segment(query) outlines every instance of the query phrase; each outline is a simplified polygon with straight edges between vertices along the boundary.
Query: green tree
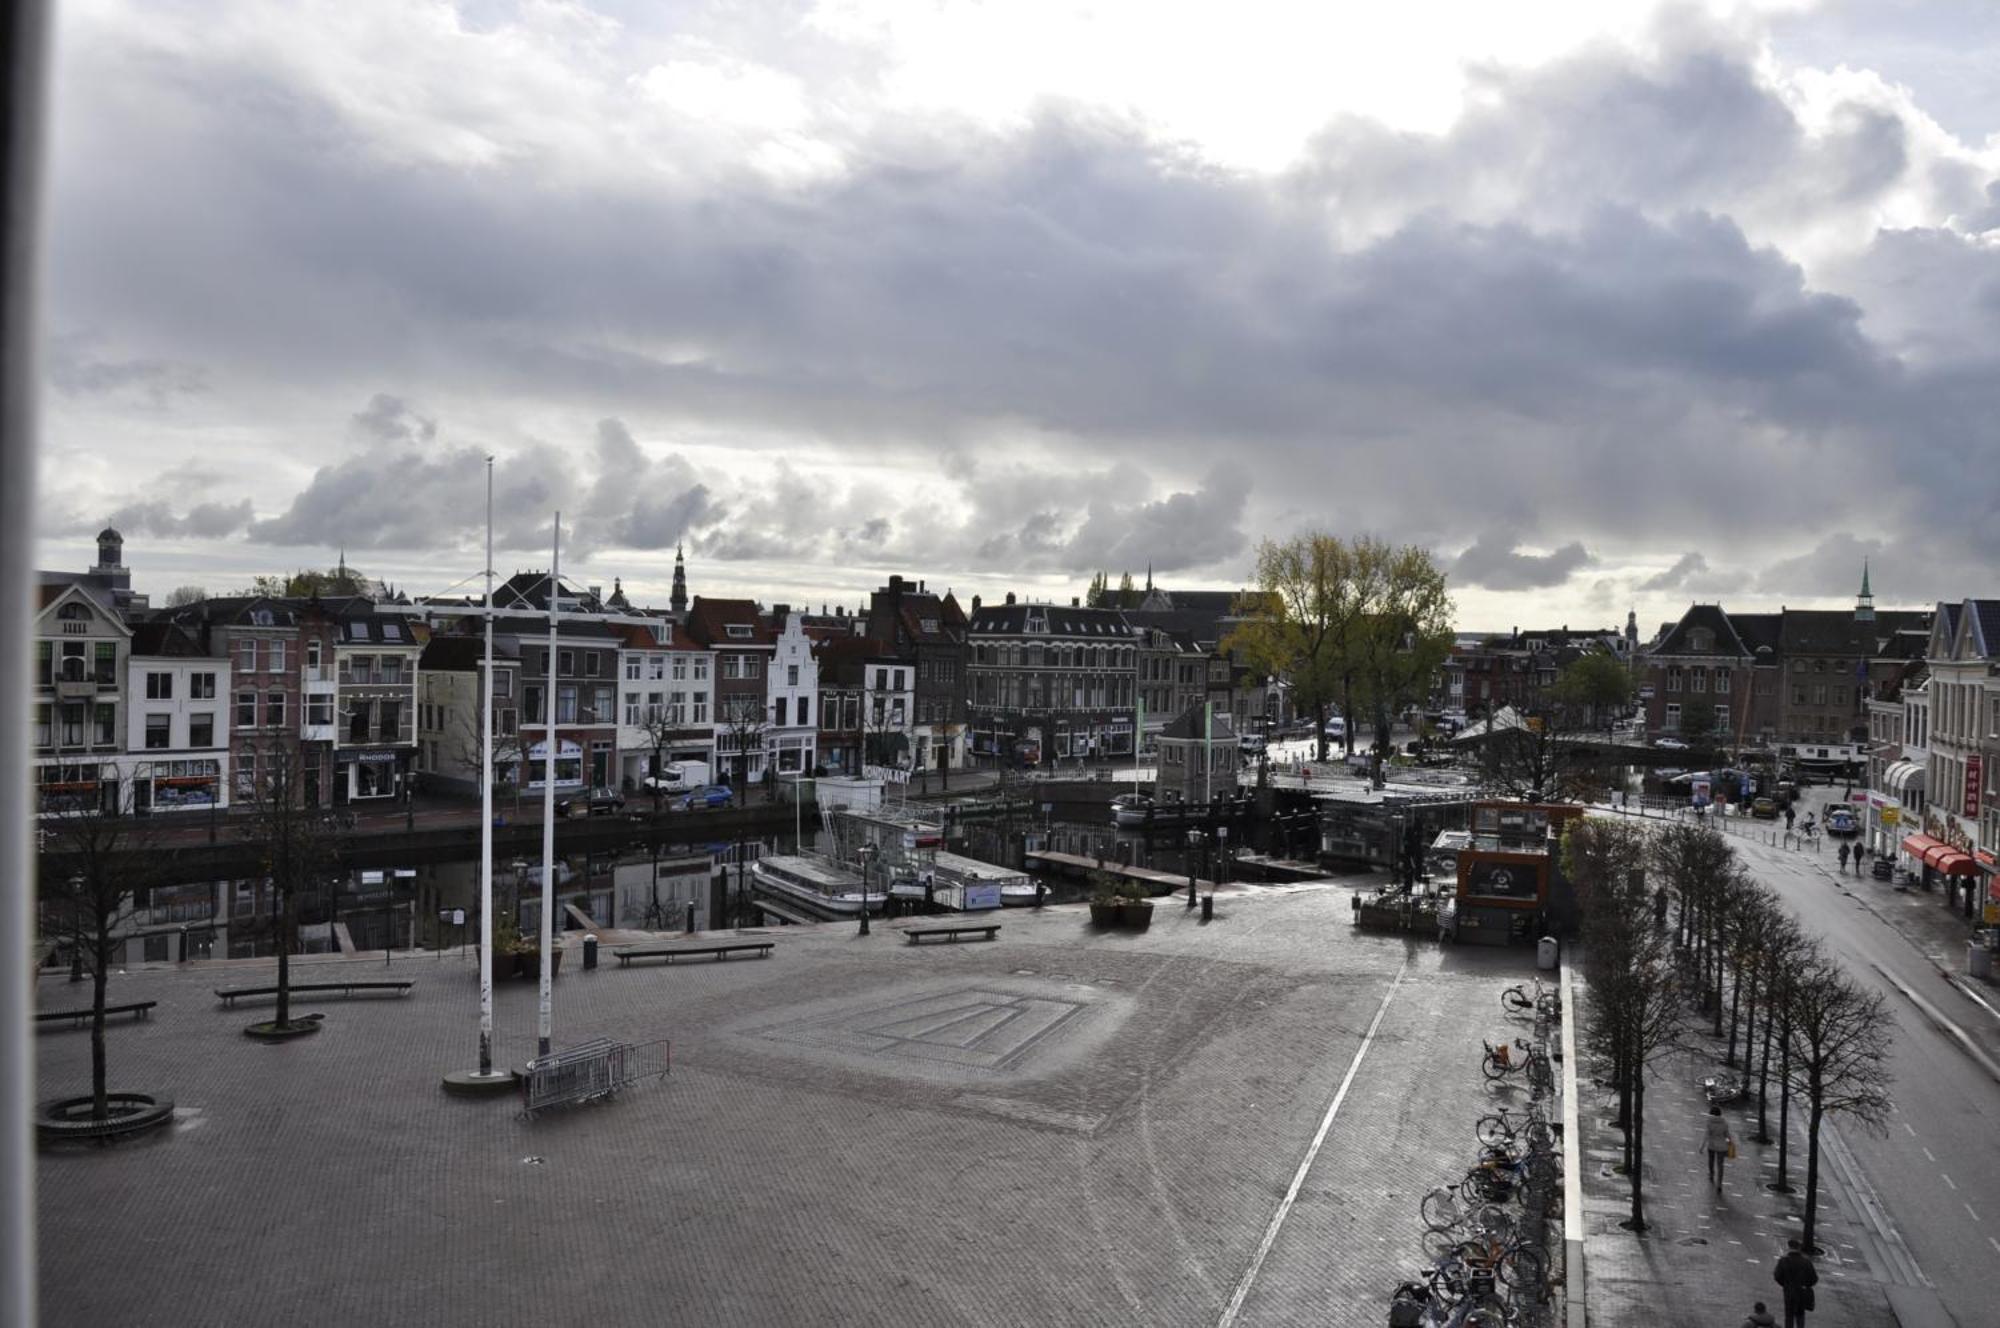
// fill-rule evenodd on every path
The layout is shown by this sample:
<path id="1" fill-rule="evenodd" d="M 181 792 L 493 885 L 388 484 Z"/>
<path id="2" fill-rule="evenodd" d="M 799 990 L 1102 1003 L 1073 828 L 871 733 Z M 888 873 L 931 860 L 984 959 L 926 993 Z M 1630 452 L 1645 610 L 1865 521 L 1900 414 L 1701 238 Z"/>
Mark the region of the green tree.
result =
<path id="1" fill-rule="evenodd" d="M 1340 692 L 1353 638 L 1364 612 L 1351 547 L 1338 537 L 1322 532 L 1309 532 L 1284 541 L 1262 540 L 1257 551 L 1256 581 L 1265 612 L 1243 622 L 1221 643 L 1223 652 L 1239 656 L 1259 671 L 1289 679 L 1297 707 L 1314 715 L 1317 759 L 1326 758 L 1325 728 L 1330 707 Z"/>
<path id="2" fill-rule="evenodd" d="M 1088 607 L 1105 607 L 1108 588 L 1107 575 L 1101 571 L 1093 576 L 1087 589 L 1084 602 Z"/>
<path id="3" fill-rule="evenodd" d="M 1453 642 L 1452 607 L 1445 576 L 1426 549 L 1413 545 L 1395 547 L 1373 537 L 1363 537 L 1350 544 L 1350 557 L 1360 610 L 1346 638 L 1344 675 L 1351 751 L 1354 698 L 1358 695 L 1370 713 L 1374 729 L 1375 775 L 1378 785 L 1392 749 L 1392 717 L 1429 696 Z"/>
<path id="4" fill-rule="evenodd" d="M 1555 684 L 1555 698 L 1563 714 L 1573 722 L 1587 720 L 1591 727 L 1608 726 L 1617 713 L 1631 703 L 1635 690 L 1628 667 L 1608 651 L 1593 650 L 1578 657 L 1563 668 Z"/>

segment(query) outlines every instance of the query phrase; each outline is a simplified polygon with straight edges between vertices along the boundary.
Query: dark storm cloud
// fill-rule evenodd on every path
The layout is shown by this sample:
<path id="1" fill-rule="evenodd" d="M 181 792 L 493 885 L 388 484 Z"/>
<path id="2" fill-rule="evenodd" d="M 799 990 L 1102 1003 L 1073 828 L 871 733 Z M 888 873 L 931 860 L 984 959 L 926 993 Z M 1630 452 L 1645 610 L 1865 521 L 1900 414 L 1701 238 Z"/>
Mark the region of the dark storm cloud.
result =
<path id="1" fill-rule="evenodd" d="M 533 147 L 448 170 L 379 150 L 356 120 L 307 88 L 197 46 L 171 78 L 141 69 L 100 100 L 78 97 L 56 187 L 55 305 L 80 326 L 116 322 L 128 341 L 357 399 L 351 384 L 404 381 L 415 364 L 432 391 L 607 418 L 591 442 L 506 447 L 498 487 L 504 538 L 532 548 L 558 505 L 584 547 L 666 548 L 682 538 L 715 560 L 908 558 L 1005 571 L 1238 567 L 1255 498 L 1338 527 L 1384 529 L 1447 549 L 1486 531 L 1457 561 L 1460 579 L 1496 590 L 1558 587 L 1599 556 L 1803 528 L 1927 527 L 1939 553 L 2000 553 L 1991 484 L 1934 481 L 1990 473 L 1990 424 L 2000 413 L 1995 338 L 1954 337 L 1949 365 L 1896 327 L 1897 267 L 1950 277 L 1964 328 L 1992 318 L 1996 258 L 1958 236 L 1881 243 L 1849 263 L 1842 289 L 1878 292 L 1883 307 L 1813 288 L 1787 254 L 1748 236 L 1868 207 L 1915 172 L 1909 126 L 1877 105 L 1841 106 L 1811 133 L 1756 73 L 1754 52 L 1690 29 L 1658 60 L 1595 51 L 1530 73 L 1484 73 L 1480 99 L 1447 134 L 1417 137 L 1345 120 L 1327 127 L 1301 166 L 1276 181 L 1215 169 L 1125 122 L 1059 106 L 1006 133 L 918 120 L 872 130 L 828 178 L 775 186 L 747 174 L 570 178 Z M 357 452 L 329 459 L 285 509 L 249 527 L 256 541 L 422 550 L 472 537 L 482 449 L 444 444 L 450 427 L 384 392 L 352 419 Z M 625 417 L 803 441 L 955 484 L 957 506 L 842 481 L 764 452 L 736 476 L 702 473 L 619 422 Z M 1989 205 L 1986 180 L 1933 164 L 1925 186 L 1969 217 Z M 1508 531 L 1534 526 L 1560 547 L 1523 555 Z"/>
<path id="2" fill-rule="evenodd" d="M 252 505 L 247 499 L 230 504 L 211 502 L 199 503 L 177 514 L 167 502 L 155 499 L 129 504 L 112 511 L 103 523 L 116 528 L 126 535 L 150 535 L 169 538 L 221 539 L 241 534 L 253 519 Z"/>
<path id="3" fill-rule="evenodd" d="M 1595 564 L 1597 560 L 1577 541 L 1542 555 L 1521 553 L 1515 536 L 1506 532 L 1487 532 L 1461 553 L 1451 570 L 1453 580 L 1493 590 L 1507 591 L 1551 588 L 1564 584 L 1575 572 Z"/>
<path id="4" fill-rule="evenodd" d="M 1705 575 L 1709 570 L 1706 558 L 1699 551 L 1689 551 L 1681 556 L 1670 568 L 1640 583 L 1638 588 L 1643 591 L 1667 591 L 1684 588 L 1691 579 Z"/>

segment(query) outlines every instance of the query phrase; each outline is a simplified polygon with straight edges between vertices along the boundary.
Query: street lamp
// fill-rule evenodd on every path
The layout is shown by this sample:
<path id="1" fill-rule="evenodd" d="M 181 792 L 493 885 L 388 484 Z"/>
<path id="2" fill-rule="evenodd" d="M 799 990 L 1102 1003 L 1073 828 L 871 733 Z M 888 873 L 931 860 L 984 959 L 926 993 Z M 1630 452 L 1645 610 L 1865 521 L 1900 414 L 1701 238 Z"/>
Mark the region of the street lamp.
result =
<path id="1" fill-rule="evenodd" d="M 876 852 L 876 846 L 871 843 L 863 843 L 857 850 L 861 865 L 862 889 L 859 928 L 859 935 L 866 936 L 870 934 L 870 925 L 868 913 L 869 895 L 869 874 L 872 859 Z"/>
<path id="2" fill-rule="evenodd" d="M 1197 891 L 1196 876 L 1197 855 L 1204 840 L 1204 832 L 1198 828 L 1190 828 L 1187 833 L 1188 857 L 1188 885 L 1187 908 L 1191 911 L 1196 905 L 1196 895 Z"/>

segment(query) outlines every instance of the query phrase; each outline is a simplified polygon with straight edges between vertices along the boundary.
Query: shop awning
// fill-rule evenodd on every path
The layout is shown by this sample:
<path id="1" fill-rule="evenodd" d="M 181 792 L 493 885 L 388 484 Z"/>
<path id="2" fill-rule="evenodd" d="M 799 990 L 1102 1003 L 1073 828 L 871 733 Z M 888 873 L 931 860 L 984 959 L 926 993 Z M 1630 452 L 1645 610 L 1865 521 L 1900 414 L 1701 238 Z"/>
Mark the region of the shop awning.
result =
<path id="1" fill-rule="evenodd" d="M 1926 855 L 1926 863 L 1941 874 L 1949 876 L 1973 876 L 1979 874 L 1979 868 L 1971 855 L 1946 846 L 1942 851 Z"/>
<path id="2" fill-rule="evenodd" d="M 1909 761 L 1897 761 L 1886 767 L 1882 779 L 1882 790 L 1901 800 L 1906 800 L 1910 792 L 1923 792 L 1925 783 L 1925 769 L 1922 764 Z"/>
<path id="3" fill-rule="evenodd" d="M 1911 834 L 1904 839 L 1901 846 L 1903 851 L 1921 860 L 1929 850 L 1942 846 L 1942 842 L 1923 834 Z"/>

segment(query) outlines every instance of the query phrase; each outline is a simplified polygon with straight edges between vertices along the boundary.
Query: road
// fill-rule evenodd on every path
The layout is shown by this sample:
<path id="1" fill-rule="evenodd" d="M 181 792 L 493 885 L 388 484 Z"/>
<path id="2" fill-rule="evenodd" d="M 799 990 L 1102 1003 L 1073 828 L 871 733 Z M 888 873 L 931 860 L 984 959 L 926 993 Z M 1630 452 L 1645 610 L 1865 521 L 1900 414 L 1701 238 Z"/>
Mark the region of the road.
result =
<path id="1" fill-rule="evenodd" d="M 1884 1249 L 1869 1251 L 1884 1281 L 1916 1284 L 1896 1297 L 1912 1304 L 1904 1323 L 1943 1322 L 1912 1317 L 1926 1299 L 1920 1285 L 1927 1278 L 1944 1306 L 1965 1328 L 1995 1322 L 1991 1271 L 2000 1255 L 2000 1087 L 1990 1069 L 1939 1023 L 1954 1026 L 1976 1046 L 1994 1044 L 2000 1019 L 1947 982 L 1918 946 L 1865 905 L 1870 891 L 1887 889 L 1864 877 L 1837 875 L 1836 843 L 1815 854 L 1772 847 L 1749 838 L 1732 840 L 1743 860 L 1856 977 L 1883 992 L 1900 1025 L 1892 1050 L 1896 1107 L 1886 1137 L 1874 1137 L 1849 1121 L 1833 1131 L 1858 1169 L 1864 1210 L 1868 1189 L 1880 1200 Z M 1914 1261 L 1915 1269 L 1895 1254 L 1897 1233 Z M 1834 1179 L 1841 1182 L 1844 1159 L 1836 1145 Z"/>

